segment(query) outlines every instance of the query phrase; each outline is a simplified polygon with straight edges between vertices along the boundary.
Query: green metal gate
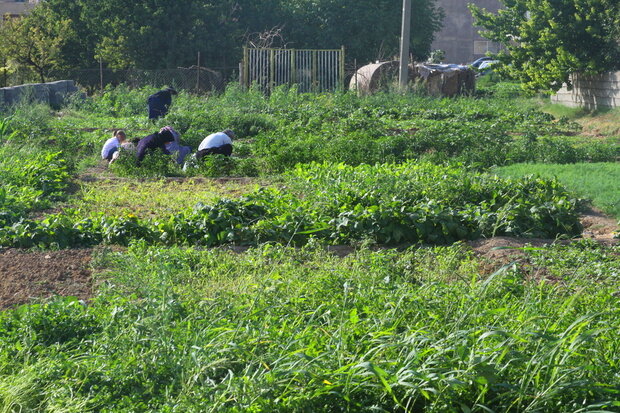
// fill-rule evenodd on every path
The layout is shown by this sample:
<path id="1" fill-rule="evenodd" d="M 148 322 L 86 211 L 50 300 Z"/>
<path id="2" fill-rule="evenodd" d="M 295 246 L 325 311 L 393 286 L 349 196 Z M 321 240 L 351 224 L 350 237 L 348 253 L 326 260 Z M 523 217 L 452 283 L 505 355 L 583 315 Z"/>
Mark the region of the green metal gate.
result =
<path id="1" fill-rule="evenodd" d="M 277 86 L 285 84 L 291 85 L 296 84 L 300 92 L 318 92 L 333 91 L 344 88 L 345 69 L 344 56 L 344 46 L 340 49 L 286 49 L 264 48 L 250 48 L 244 47 L 244 53 L 242 67 L 241 82 L 246 88 L 257 84 L 262 90 L 270 91 Z"/>

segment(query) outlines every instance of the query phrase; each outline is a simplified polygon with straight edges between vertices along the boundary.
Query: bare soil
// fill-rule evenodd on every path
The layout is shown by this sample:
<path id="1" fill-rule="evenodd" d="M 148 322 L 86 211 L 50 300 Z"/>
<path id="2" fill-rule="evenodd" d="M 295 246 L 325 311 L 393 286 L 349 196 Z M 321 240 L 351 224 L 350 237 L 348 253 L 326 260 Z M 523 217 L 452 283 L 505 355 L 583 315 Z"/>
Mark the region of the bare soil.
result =
<path id="1" fill-rule="evenodd" d="M 569 240 L 505 237 L 495 237 L 487 239 L 481 239 L 468 242 L 474 253 L 481 261 L 483 272 L 489 274 L 496 271 L 503 266 L 514 263 L 532 278 L 537 279 L 544 278 L 551 281 L 556 281 L 546 273 L 545 269 L 532 267 L 526 257 L 528 247 L 536 248 L 557 243 L 568 244 Z M 594 209 L 590 209 L 581 215 L 580 220 L 583 227 L 582 237 L 608 245 L 618 244 L 620 240 L 614 237 L 618 230 L 618 221 Z"/>
<path id="2" fill-rule="evenodd" d="M 0 309 L 18 306 L 32 301 L 47 299 L 54 296 L 74 296 L 87 301 L 92 295 L 92 282 L 90 264 L 92 249 L 74 249 L 68 250 L 35 252 L 16 249 L 0 249 Z"/>

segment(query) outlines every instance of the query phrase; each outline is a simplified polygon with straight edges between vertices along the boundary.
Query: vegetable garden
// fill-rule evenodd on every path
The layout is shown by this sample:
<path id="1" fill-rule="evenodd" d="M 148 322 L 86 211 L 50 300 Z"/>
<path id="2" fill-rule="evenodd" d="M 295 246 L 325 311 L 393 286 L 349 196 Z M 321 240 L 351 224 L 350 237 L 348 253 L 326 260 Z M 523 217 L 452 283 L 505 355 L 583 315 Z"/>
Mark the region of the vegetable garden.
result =
<path id="1" fill-rule="evenodd" d="M 65 296 L 38 300 L 0 312 L 0 411 L 186 411 L 477 411 L 616 411 L 620 406 L 617 292 L 620 273 L 619 246 L 581 239 L 580 214 L 589 201 L 614 215 L 614 197 L 563 183 L 557 168 L 603 168 L 610 177 L 619 172 L 620 138 L 613 134 L 592 139 L 573 121 L 544 114 L 533 100 L 519 97 L 510 84 L 499 84 L 470 98 L 438 99 L 412 94 L 359 97 L 352 94 L 301 95 L 293 89 L 279 89 L 270 95 L 230 88 L 221 96 L 201 97 L 180 93 L 167 117 L 148 124 L 143 101 L 152 90 L 110 89 L 88 100 L 76 99 L 57 112 L 36 104 L 23 104 L 5 112 L 0 130 L 0 247 L 53 251 L 66 248 L 91 248 L 94 291 L 90 301 Z M 124 128 L 130 138 L 143 136 L 171 124 L 193 149 L 208 133 L 229 128 L 236 132 L 233 157 L 213 156 L 185 172 L 165 156 L 150 155 L 139 168 L 127 152 L 107 170 L 99 167 L 98 149 L 113 129 Z M 474 253 L 469 241 L 497 237 L 523 237 L 521 247 L 510 251 L 502 262 L 489 262 Z M 554 168 L 551 173 L 528 175 L 534 165 Z M 347 246 L 344 258 L 327 251 L 334 246 Z"/>

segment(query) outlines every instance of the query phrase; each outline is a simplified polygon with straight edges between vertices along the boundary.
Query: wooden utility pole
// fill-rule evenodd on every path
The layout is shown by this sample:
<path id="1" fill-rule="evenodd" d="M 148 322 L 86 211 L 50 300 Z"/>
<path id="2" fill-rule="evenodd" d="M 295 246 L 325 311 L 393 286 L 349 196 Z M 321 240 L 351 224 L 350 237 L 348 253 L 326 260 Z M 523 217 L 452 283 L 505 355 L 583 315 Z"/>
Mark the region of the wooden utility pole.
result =
<path id="1" fill-rule="evenodd" d="M 411 3 L 411 0 L 403 0 L 402 24 L 401 33 L 400 55 L 399 84 L 402 89 L 406 87 L 408 80 L 408 62 L 410 38 Z"/>

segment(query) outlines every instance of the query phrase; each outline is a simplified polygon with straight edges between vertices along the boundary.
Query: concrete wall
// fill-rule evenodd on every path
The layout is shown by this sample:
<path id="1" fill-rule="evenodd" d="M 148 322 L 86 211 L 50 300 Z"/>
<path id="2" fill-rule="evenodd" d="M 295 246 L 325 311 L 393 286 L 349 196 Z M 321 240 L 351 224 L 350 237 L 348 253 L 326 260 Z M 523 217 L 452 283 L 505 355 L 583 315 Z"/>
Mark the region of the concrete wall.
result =
<path id="1" fill-rule="evenodd" d="M 435 40 L 432 45 L 432 49 L 440 49 L 445 51 L 446 55 L 444 63 L 454 63 L 463 64 L 470 63 L 474 60 L 485 55 L 486 51 L 497 52 L 500 46 L 483 38 L 478 34 L 479 28 L 473 26 L 473 18 L 467 6 L 469 2 L 495 13 L 499 10 L 501 5 L 498 0 L 438 0 L 437 5 L 445 10 L 445 17 L 443 21 L 443 28 L 436 36 Z"/>
<path id="2" fill-rule="evenodd" d="M 28 84 L 12 87 L 0 88 L 0 106 L 11 106 L 25 100 L 29 102 L 34 101 L 47 103 L 54 107 L 60 107 L 67 96 L 73 94 L 78 93 L 78 89 L 73 80 L 62 80 L 53 82 L 34 84 Z"/>
<path id="3" fill-rule="evenodd" d="M 11 16 L 17 16 L 22 14 L 26 12 L 32 8 L 38 1 L 24 1 L 24 2 L 0 0 L 0 16 L 10 15 Z"/>
<path id="4" fill-rule="evenodd" d="M 551 97 L 551 102 L 573 107 L 583 107 L 589 109 L 595 109 L 601 107 L 620 107 L 620 71 L 594 76 L 587 76 L 576 74 L 571 75 L 571 79 L 573 84 L 573 88 L 570 92 L 565 86 L 557 92 L 557 94 Z"/>

